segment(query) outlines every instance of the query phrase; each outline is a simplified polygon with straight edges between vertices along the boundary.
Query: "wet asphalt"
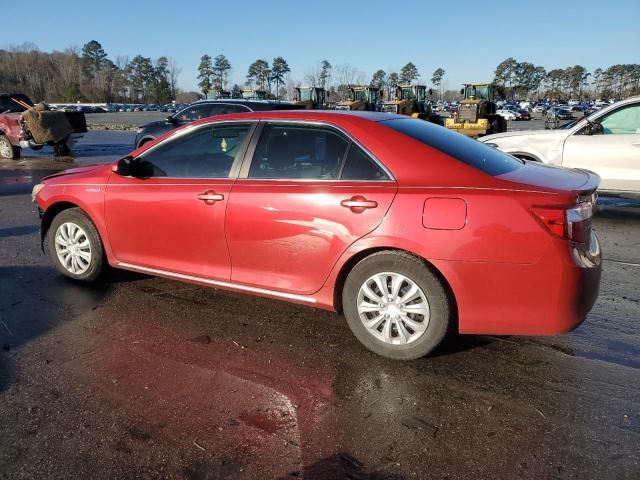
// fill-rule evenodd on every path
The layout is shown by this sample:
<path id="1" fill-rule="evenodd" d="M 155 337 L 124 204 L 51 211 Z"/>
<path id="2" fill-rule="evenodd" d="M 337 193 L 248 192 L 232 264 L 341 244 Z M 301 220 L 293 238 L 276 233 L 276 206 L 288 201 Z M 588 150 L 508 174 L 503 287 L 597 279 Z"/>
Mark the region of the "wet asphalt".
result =
<path id="1" fill-rule="evenodd" d="M 351 334 L 342 316 L 304 307 L 114 270 L 93 286 L 78 285 L 60 276 L 39 247 L 38 216 L 29 196 L 32 185 L 52 171 L 84 164 L 109 161 L 130 152 L 134 132 L 90 132 L 74 149 L 74 158 L 54 160 L 46 148 L 39 152 L 26 151 L 21 161 L 0 161 L 0 478 L 352 479 L 639 479 L 640 471 L 640 208 L 605 199 L 594 222 L 605 256 L 600 298 L 585 323 L 572 333 L 556 337 L 455 336 L 434 356 L 410 362 L 393 362 L 367 352 Z"/>

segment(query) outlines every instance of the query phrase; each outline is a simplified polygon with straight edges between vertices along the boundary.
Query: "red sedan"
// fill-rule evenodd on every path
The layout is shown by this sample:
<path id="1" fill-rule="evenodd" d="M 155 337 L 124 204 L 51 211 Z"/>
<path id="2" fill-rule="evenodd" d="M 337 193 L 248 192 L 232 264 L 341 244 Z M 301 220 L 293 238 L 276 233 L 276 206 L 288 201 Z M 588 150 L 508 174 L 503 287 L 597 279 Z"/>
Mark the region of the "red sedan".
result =
<path id="1" fill-rule="evenodd" d="M 342 311 L 355 336 L 372 351 L 396 359 L 418 358 L 432 351 L 449 332 L 492 334 L 557 334 L 571 330 L 583 321 L 597 298 L 601 271 L 601 251 L 590 224 L 599 177 L 587 171 L 563 169 L 519 160 L 476 141 L 424 121 L 395 115 L 367 112 L 291 111 L 235 114 L 201 120 L 167 134 L 110 165 L 76 168 L 47 177 L 33 191 L 42 214 L 42 233 L 57 269 L 73 279 L 93 282 L 108 263 L 112 267 L 305 304 L 328 310 Z"/>

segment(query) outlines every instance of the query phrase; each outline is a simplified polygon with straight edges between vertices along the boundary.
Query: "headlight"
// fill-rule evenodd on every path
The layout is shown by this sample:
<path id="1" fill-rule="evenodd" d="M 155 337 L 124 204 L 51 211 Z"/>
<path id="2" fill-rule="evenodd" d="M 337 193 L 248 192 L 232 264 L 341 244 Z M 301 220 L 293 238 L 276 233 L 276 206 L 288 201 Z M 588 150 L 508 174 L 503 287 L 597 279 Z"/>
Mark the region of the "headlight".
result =
<path id="1" fill-rule="evenodd" d="M 44 188 L 45 184 L 41 183 L 39 183 L 34 186 L 32 190 L 32 202 L 35 202 L 37 194 Z"/>

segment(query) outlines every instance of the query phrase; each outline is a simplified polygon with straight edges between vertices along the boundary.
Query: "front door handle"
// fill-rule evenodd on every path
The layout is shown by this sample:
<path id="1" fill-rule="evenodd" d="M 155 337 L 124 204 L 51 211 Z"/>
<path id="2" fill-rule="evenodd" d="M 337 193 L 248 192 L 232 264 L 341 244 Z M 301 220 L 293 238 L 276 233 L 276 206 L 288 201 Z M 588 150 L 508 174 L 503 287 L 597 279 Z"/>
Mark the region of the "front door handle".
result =
<path id="1" fill-rule="evenodd" d="M 375 201 L 366 199 L 365 197 L 360 195 L 356 195 L 349 199 L 343 200 L 340 203 L 341 206 L 348 208 L 354 213 L 362 213 L 367 209 L 376 208 L 379 204 Z"/>
<path id="2" fill-rule="evenodd" d="M 212 205 L 216 202 L 220 201 L 224 199 L 224 195 L 222 194 L 217 193 L 211 190 L 197 195 L 197 199 L 203 201 L 208 205 Z"/>

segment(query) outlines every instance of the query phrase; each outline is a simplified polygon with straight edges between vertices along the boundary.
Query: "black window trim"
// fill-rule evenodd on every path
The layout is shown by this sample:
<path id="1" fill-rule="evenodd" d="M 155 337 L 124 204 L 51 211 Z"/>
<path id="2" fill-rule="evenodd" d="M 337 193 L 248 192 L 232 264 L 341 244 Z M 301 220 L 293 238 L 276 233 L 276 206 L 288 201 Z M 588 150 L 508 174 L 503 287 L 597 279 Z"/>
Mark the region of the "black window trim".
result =
<path id="1" fill-rule="evenodd" d="M 243 155 L 245 157 L 239 172 L 238 179 L 255 181 L 282 182 L 325 183 L 397 183 L 395 178 L 389 169 L 356 139 L 349 133 L 342 128 L 332 123 L 320 121 L 304 120 L 288 120 L 271 119 L 267 120 L 261 120 L 259 125 L 254 132 L 249 146 Z M 344 180 L 340 178 L 332 179 L 328 179 L 272 178 L 251 178 L 248 176 L 258 142 L 264 129 L 267 124 L 275 124 L 297 126 L 308 126 L 323 127 L 335 131 L 345 138 L 349 144 L 340 167 L 340 177 L 352 143 L 357 146 L 369 157 L 371 161 L 385 173 L 388 177 L 387 179 L 365 180 Z"/>
<path id="2" fill-rule="evenodd" d="M 194 180 L 237 180 L 240 169 L 252 140 L 259 125 L 258 120 L 248 119 L 244 120 L 236 119 L 234 120 L 222 120 L 195 125 L 189 125 L 179 132 L 165 139 L 142 153 L 132 160 L 134 163 L 145 157 L 145 156 L 159 147 L 184 136 L 204 128 L 228 124 L 250 124 L 247 134 L 235 157 L 227 177 L 134 177 L 143 180 L 149 179 Z"/>

